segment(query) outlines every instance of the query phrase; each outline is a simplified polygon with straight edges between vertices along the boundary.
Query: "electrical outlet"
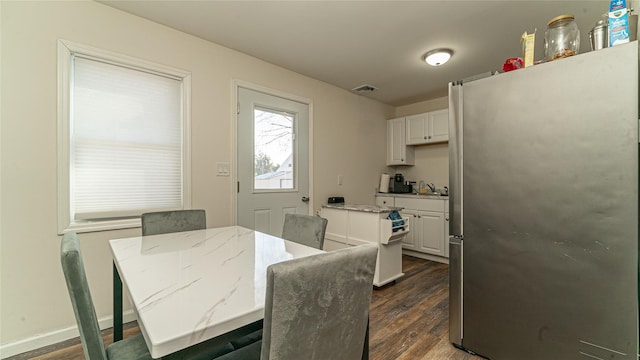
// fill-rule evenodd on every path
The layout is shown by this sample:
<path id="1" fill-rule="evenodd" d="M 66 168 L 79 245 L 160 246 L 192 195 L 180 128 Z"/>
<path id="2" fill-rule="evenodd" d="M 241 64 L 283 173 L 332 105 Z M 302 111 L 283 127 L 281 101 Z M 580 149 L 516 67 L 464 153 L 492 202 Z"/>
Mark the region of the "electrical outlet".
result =
<path id="1" fill-rule="evenodd" d="M 343 177 L 342 175 L 338 175 L 338 185 L 342 185 L 343 183 Z"/>
<path id="2" fill-rule="evenodd" d="M 216 176 L 230 176 L 230 164 L 225 162 L 226 163 L 216 163 Z"/>

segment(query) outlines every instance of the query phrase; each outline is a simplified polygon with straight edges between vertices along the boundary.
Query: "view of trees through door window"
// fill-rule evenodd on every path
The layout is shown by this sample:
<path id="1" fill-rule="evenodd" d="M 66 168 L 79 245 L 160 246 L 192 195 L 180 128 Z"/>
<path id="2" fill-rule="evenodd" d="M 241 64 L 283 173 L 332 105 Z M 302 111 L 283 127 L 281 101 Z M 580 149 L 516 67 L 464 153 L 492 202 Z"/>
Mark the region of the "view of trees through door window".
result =
<path id="1" fill-rule="evenodd" d="M 254 190 L 295 189 L 294 152 L 294 115 L 263 108 L 254 108 Z"/>

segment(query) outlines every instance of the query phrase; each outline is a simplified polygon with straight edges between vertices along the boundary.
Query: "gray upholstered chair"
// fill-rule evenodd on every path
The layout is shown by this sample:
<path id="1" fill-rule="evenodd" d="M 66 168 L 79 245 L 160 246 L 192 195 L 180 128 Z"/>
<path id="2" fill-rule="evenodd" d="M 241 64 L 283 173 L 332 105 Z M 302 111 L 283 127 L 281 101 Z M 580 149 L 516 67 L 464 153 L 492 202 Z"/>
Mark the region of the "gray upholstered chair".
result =
<path id="1" fill-rule="evenodd" d="M 323 248 L 325 232 L 327 224 L 327 220 L 318 216 L 313 216 L 290 213 L 285 214 L 285 218 L 283 227 L 282 238 L 302 244 L 311 247 L 319 249 Z"/>
<path id="2" fill-rule="evenodd" d="M 323 249 L 324 237 L 327 224 L 327 219 L 316 216 L 312 216 L 290 213 L 286 213 L 282 233 L 282 238 L 319 249 Z M 237 349 L 246 346 L 255 342 L 262 338 L 262 329 L 253 333 L 243 337 L 231 340 L 231 344 Z"/>
<path id="3" fill-rule="evenodd" d="M 178 210 L 176 211 L 169 211 L 144 213 L 141 217 L 142 229 L 142 236 L 187 231 L 206 229 L 206 215 L 205 210 Z"/>
<path id="4" fill-rule="evenodd" d="M 365 344 L 371 295 L 376 262 L 377 247 L 370 245 L 363 245 L 270 265 L 267 270 L 267 282 L 264 323 L 262 340 L 258 341 L 215 359 L 218 360 L 242 359 L 281 360 L 325 360 L 329 359 L 352 360 L 361 360 Z"/>
<path id="5" fill-rule="evenodd" d="M 61 244 L 61 263 L 80 334 L 81 341 L 84 352 L 85 358 L 90 360 L 125 359 L 148 360 L 152 359 L 143 337 L 139 334 L 114 343 L 105 349 L 96 314 L 86 276 L 78 239 L 76 233 L 69 233 L 63 236 Z M 166 359 L 211 359 L 234 350 L 230 342 L 222 346 L 211 346 L 206 342 L 162 358 Z"/>

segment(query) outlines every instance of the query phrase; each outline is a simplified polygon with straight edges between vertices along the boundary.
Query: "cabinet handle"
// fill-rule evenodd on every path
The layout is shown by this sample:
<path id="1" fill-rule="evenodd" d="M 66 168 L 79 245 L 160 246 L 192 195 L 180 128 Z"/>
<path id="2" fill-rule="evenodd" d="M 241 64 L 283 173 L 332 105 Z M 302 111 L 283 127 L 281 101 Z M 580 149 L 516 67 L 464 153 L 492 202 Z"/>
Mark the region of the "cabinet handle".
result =
<path id="1" fill-rule="evenodd" d="M 401 162 L 404 162 L 404 160 L 405 159 L 401 158 Z"/>
<path id="2" fill-rule="evenodd" d="M 449 218 L 447 217 L 444 219 L 447 221 L 449 221 Z"/>
<path id="3" fill-rule="evenodd" d="M 427 139 L 427 136 L 424 136 L 424 139 Z"/>
<path id="4" fill-rule="evenodd" d="M 431 136 L 428 136 L 429 139 L 431 139 Z"/>

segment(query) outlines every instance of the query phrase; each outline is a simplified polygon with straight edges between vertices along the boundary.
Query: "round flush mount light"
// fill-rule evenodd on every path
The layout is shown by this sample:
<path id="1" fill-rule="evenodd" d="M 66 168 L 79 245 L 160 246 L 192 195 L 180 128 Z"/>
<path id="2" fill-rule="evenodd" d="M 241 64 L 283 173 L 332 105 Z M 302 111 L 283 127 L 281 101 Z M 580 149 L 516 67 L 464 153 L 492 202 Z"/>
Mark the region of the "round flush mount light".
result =
<path id="1" fill-rule="evenodd" d="M 437 49 L 428 52 L 425 56 L 424 61 L 425 59 L 426 63 L 432 66 L 440 66 L 446 63 L 451 57 L 453 52 L 449 49 Z"/>

